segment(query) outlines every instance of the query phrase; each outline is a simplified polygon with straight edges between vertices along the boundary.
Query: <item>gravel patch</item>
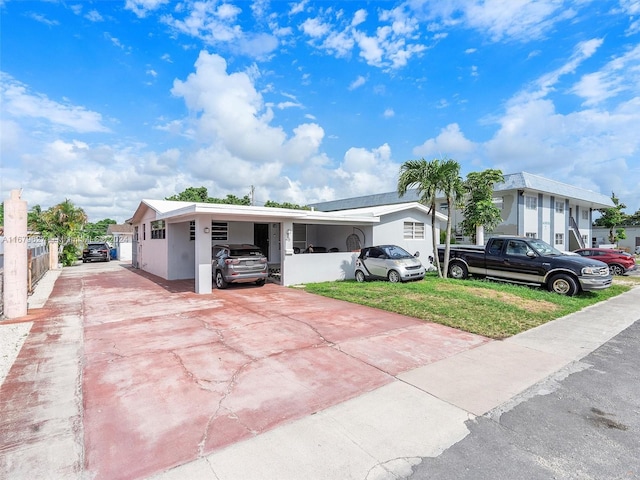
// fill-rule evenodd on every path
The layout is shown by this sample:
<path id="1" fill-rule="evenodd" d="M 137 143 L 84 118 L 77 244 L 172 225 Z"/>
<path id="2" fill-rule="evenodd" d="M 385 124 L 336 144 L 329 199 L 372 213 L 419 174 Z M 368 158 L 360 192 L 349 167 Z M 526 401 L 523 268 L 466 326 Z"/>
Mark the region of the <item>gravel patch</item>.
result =
<path id="1" fill-rule="evenodd" d="M 23 344 L 26 339 L 34 322 L 24 322 L 26 323 L 6 324 L 0 323 L 0 386 L 2 385 L 21 349 Z"/>

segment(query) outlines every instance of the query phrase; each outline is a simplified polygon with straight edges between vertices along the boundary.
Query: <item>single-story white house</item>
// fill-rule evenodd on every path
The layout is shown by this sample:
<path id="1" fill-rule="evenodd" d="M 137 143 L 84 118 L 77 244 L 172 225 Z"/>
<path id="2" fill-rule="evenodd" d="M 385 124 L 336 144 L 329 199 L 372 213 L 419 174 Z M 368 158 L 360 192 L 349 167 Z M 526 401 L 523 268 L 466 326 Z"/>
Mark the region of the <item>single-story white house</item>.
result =
<path id="1" fill-rule="evenodd" d="M 416 202 L 400 203 L 332 212 L 251 206 L 160 200 L 142 200 L 134 214 L 127 222 L 133 227 L 132 266 L 168 280 L 195 279 L 195 292 L 210 293 L 212 289 L 212 246 L 218 243 L 251 243 L 259 246 L 268 258 L 269 266 L 275 280 L 286 286 L 312 282 L 337 280 L 353 278 L 356 258 L 361 247 L 382 244 L 397 244 L 412 253 L 419 251 L 425 259 L 433 252 L 431 228 L 431 216 L 427 207 Z M 448 218 L 437 212 L 436 235 Z M 301 254 L 311 243 L 318 254 Z"/>

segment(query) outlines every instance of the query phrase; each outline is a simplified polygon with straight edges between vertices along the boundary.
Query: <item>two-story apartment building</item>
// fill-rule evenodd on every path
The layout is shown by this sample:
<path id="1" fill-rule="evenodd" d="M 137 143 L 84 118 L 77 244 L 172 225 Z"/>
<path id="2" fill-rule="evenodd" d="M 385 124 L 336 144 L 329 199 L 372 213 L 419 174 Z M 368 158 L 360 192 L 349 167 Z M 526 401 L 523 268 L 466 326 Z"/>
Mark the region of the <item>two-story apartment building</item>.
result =
<path id="1" fill-rule="evenodd" d="M 573 250 L 590 245 L 594 210 L 614 206 L 610 198 L 602 194 L 525 172 L 504 175 L 505 181 L 494 186 L 494 201 L 501 211 L 502 221 L 491 234 L 519 235 L 539 238 L 561 250 Z M 333 211 L 420 200 L 416 190 L 410 190 L 401 198 L 394 192 L 345 199 L 314 204 L 313 207 L 322 211 Z M 437 201 L 439 213 L 451 216 L 453 229 L 458 243 L 470 243 L 470 238 L 462 237 L 461 223 L 464 218 L 460 209 L 448 213 L 446 203 L 443 198 Z"/>

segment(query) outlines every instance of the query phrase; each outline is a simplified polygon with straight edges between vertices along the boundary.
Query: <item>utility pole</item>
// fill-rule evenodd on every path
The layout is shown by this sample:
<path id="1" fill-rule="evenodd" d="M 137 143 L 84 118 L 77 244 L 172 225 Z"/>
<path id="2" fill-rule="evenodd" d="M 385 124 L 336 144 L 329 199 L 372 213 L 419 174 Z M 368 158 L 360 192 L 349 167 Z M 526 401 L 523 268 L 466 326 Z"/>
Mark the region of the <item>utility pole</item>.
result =
<path id="1" fill-rule="evenodd" d="M 250 203 L 252 207 L 254 204 L 254 196 L 255 188 L 252 184 L 251 186 L 250 195 Z"/>

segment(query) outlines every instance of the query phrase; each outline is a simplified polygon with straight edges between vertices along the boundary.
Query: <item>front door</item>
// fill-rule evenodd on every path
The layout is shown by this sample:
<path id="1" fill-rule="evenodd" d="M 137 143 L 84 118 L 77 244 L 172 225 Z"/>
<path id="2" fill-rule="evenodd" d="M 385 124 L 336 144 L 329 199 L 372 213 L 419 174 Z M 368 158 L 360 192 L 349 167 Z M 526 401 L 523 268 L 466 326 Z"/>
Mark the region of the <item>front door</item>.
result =
<path id="1" fill-rule="evenodd" d="M 259 247 L 264 255 L 269 259 L 269 224 L 260 223 L 256 223 L 254 226 L 254 244 Z"/>

